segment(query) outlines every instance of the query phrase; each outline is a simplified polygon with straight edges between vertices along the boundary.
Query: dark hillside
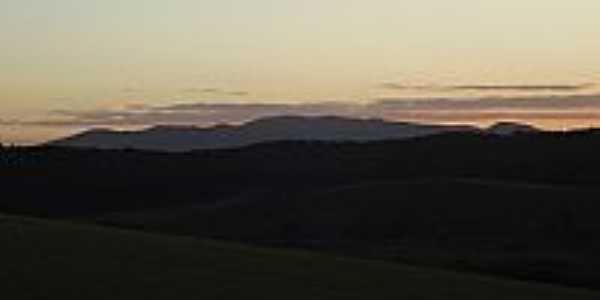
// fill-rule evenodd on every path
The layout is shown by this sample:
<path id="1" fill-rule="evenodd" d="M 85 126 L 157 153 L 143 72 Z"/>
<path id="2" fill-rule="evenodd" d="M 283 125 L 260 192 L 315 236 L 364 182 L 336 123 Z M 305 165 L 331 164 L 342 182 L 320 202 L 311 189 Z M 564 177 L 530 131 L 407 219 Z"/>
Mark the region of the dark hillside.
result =
<path id="1" fill-rule="evenodd" d="M 18 202 L 9 197 L 0 202 L 4 210 L 46 215 L 60 215 L 97 214 L 105 212 L 177 205 L 181 203 L 213 202 L 252 190 L 271 192 L 291 192 L 328 189 L 332 187 L 374 181 L 417 179 L 422 178 L 467 178 L 595 187 L 600 181 L 600 157 L 595 150 L 600 149 L 600 136 L 595 131 L 582 133 L 517 135 L 512 137 L 471 134 L 449 134 L 412 140 L 364 143 L 284 142 L 265 144 L 232 150 L 190 152 L 182 154 L 170 154 L 122 150 L 118 151 L 82 150 L 63 148 L 9 148 L 2 151 L 0 162 L 0 178 L 4 186 L 4 193 L 18 197 Z"/>
<path id="2" fill-rule="evenodd" d="M 312 194 L 286 195 L 273 200 L 255 195 L 224 202 L 217 206 L 192 206 L 116 214 L 104 217 L 103 222 L 149 230 L 185 234 L 274 246 L 297 247 L 329 251 L 350 255 L 388 259 L 421 264 L 444 265 L 453 268 L 498 273 L 524 278 L 568 284 L 600 287 L 600 283 L 595 275 L 600 263 L 596 254 L 600 249 L 600 224 L 597 219 L 600 206 L 594 190 L 514 183 L 450 179 L 438 179 L 407 182 L 385 182 L 342 187 Z"/>

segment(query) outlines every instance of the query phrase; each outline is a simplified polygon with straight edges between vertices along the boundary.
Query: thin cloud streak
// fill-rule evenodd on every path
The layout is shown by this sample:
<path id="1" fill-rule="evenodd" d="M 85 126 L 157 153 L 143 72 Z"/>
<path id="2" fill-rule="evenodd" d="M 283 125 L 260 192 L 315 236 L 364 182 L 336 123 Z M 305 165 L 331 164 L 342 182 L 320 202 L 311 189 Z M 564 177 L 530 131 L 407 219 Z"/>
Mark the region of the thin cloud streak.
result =
<path id="1" fill-rule="evenodd" d="M 242 90 L 228 90 L 217 88 L 185 88 L 187 89 L 182 89 L 181 92 L 185 94 L 201 94 L 217 96 L 236 96 L 240 97 L 247 96 L 251 93 L 250 92 Z"/>
<path id="2" fill-rule="evenodd" d="M 573 85 L 569 84 L 549 85 L 468 85 L 452 85 L 448 86 L 438 85 L 405 85 L 397 83 L 383 83 L 380 87 L 384 89 L 393 90 L 400 90 L 407 91 L 405 90 L 422 91 L 436 91 L 440 92 L 444 91 L 489 92 L 497 91 L 506 92 L 508 91 L 513 92 L 574 92 L 587 90 L 595 86 L 592 84 L 579 84 Z"/>
<path id="3" fill-rule="evenodd" d="M 593 85 L 585 84 L 583 85 L 472 85 L 456 86 L 452 88 L 456 90 L 475 91 L 565 91 L 569 92 L 588 89 Z"/>

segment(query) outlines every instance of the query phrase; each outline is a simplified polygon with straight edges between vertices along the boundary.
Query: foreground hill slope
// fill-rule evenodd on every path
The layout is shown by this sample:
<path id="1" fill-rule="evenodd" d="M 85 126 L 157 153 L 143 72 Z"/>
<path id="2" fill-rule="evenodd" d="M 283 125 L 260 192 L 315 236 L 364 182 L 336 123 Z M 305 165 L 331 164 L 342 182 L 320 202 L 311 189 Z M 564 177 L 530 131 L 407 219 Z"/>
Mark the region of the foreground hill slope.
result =
<path id="1" fill-rule="evenodd" d="M 3 270 L 0 274 L 0 282 L 3 296 L 9 299 L 152 299 L 192 298 L 213 299 L 496 299 L 598 299 L 600 295 L 596 292 L 503 280 L 376 262 L 340 259 L 307 253 L 256 249 L 202 241 L 190 238 L 153 235 L 88 226 L 0 216 L 0 260 Z"/>

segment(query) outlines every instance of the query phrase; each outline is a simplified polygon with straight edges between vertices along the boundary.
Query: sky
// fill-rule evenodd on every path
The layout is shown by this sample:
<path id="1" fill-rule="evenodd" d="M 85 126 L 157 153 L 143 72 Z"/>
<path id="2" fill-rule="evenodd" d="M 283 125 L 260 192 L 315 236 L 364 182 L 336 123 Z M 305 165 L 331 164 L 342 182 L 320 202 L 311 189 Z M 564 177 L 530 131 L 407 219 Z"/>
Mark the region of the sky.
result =
<path id="1" fill-rule="evenodd" d="M 600 0 L 455 0 L 451 1 L 429 0 L 170 0 L 56 0 L 50 1 L 0 0 L 0 141 L 14 143 L 36 143 L 93 127 L 133 128 L 166 123 L 206 126 L 221 122 L 240 122 L 256 117 L 278 114 L 334 114 L 418 122 L 486 124 L 501 120 L 515 120 L 552 128 L 600 126 L 600 17 Z"/>

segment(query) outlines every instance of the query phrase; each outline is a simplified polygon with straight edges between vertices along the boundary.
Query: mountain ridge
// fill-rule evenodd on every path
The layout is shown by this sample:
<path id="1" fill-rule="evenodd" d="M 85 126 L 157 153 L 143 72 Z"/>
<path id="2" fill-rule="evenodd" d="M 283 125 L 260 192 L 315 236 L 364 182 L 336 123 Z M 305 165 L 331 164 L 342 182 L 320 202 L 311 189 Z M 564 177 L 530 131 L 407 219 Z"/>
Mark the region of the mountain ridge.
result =
<path id="1" fill-rule="evenodd" d="M 49 142 L 48 145 L 86 148 L 154 150 L 172 152 L 182 152 L 195 150 L 237 148 L 265 142 L 270 142 L 287 140 L 296 141 L 316 141 L 363 142 L 396 139 L 406 139 L 450 132 L 474 132 L 479 130 L 475 127 L 460 125 L 435 125 L 401 122 L 391 122 L 380 119 L 357 119 L 332 116 L 307 117 L 301 116 L 277 116 L 258 119 L 239 125 L 220 124 L 209 127 L 203 127 L 172 125 L 158 125 L 139 131 L 119 131 L 108 129 L 93 129 L 65 138 Z"/>

